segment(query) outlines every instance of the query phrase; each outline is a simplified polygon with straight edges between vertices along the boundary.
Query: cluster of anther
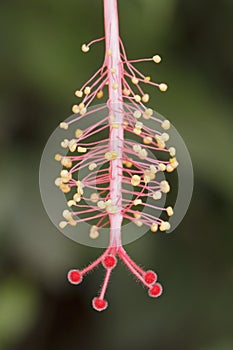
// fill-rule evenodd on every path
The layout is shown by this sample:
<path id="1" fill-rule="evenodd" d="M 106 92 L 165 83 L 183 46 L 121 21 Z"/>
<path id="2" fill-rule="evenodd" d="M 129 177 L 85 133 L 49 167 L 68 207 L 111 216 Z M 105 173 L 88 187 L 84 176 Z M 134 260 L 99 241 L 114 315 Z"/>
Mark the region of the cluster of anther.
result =
<path id="1" fill-rule="evenodd" d="M 160 91 L 166 91 L 168 87 L 165 83 L 158 84 L 151 81 L 150 77 L 146 76 L 134 67 L 133 63 L 144 61 L 152 61 L 158 64 L 161 60 L 159 54 L 147 59 L 128 61 L 123 44 L 119 38 L 121 50 L 122 95 L 119 101 L 122 109 L 116 113 L 122 113 L 124 117 L 122 125 L 116 122 L 113 109 L 99 122 L 94 122 L 84 130 L 76 129 L 74 138 L 70 140 L 66 139 L 62 140 L 61 147 L 68 150 L 72 155 L 55 154 L 55 160 L 60 162 L 63 168 L 55 182 L 62 192 L 68 195 L 75 190 L 67 204 L 70 210 L 64 209 L 63 214 L 64 220 L 59 224 L 62 230 L 68 225 L 75 226 L 80 222 L 97 221 L 90 229 L 89 234 L 90 239 L 98 239 L 102 229 L 110 224 L 110 216 L 115 215 L 118 211 L 117 203 L 112 203 L 111 197 L 110 174 L 111 163 L 120 157 L 116 149 L 112 148 L 109 137 L 105 138 L 100 136 L 102 132 L 108 131 L 108 135 L 114 129 L 123 128 L 125 132 L 135 135 L 139 141 L 123 140 L 123 145 L 120 163 L 122 190 L 122 203 L 120 211 L 123 218 L 131 221 L 138 227 L 145 225 L 153 232 L 170 230 L 170 223 L 161 219 L 155 212 L 165 212 L 168 218 L 173 215 L 173 208 L 169 206 L 165 208 L 157 206 L 155 202 L 170 191 L 170 185 L 166 179 L 158 180 L 156 174 L 174 171 L 178 165 L 175 148 L 167 145 L 170 137 L 167 131 L 170 127 L 170 121 L 160 119 L 154 114 L 152 109 L 144 105 L 150 101 L 150 95 L 141 88 L 142 83 L 158 87 Z M 144 271 L 130 258 L 122 247 L 115 247 L 111 245 L 103 254 L 103 255 L 83 270 L 70 270 L 68 277 L 70 282 L 74 284 L 80 283 L 84 275 L 101 263 L 107 271 L 101 292 L 99 297 L 93 300 L 93 305 L 96 310 L 103 310 L 108 306 L 104 298 L 111 272 L 115 268 L 118 256 L 135 276 L 149 289 L 149 296 L 158 297 L 162 292 L 162 286 L 156 282 L 157 276 L 153 271 Z M 116 67 L 109 68 L 109 61 L 112 55 L 110 48 L 107 52 L 104 64 L 75 94 L 81 101 L 72 107 L 74 115 L 70 121 L 59 123 L 62 129 L 67 130 L 70 124 L 78 122 L 84 118 L 91 118 L 97 112 L 104 110 L 106 106 L 102 105 L 90 110 L 89 107 L 95 98 L 100 99 L 104 96 L 104 88 L 118 90 L 118 82 L 109 87 L 109 74 L 115 75 Z M 89 172 L 84 178 L 77 180 L 77 175 L 82 168 L 87 168 Z M 154 152 L 163 152 L 166 156 L 159 160 L 150 155 Z M 82 52 L 88 52 L 92 43 L 102 40 L 102 38 L 82 46 Z M 151 128 L 146 124 L 149 119 L 154 122 L 155 128 Z M 98 135 L 98 141 L 90 141 L 92 136 Z M 147 198 L 152 199 L 154 204 L 147 204 Z M 132 199 L 127 199 L 126 195 L 130 195 Z M 86 193 L 93 189 L 91 195 Z M 81 213 L 86 215 L 80 218 Z M 126 186 L 131 185 L 131 190 Z M 153 216 L 150 210 L 153 209 Z"/>

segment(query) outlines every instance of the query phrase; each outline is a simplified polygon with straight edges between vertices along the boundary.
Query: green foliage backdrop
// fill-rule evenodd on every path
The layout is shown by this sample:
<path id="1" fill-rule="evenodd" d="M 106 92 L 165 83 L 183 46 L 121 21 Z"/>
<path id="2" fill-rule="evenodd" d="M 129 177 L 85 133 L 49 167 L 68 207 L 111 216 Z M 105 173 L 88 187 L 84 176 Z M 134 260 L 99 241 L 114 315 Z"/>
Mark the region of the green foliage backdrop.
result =
<path id="1" fill-rule="evenodd" d="M 48 137 L 58 123 L 69 115 L 71 106 L 75 101 L 73 93 L 101 62 L 103 57 L 103 46 L 97 46 L 86 56 L 80 52 L 81 43 L 103 35 L 102 0 L 18 0 L 10 1 L 2 0 L 0 6 L 0 79 L 1 83 L 0 112 L 1 177 L 0 186 L 0 349 L 7 350 L 89 349 L 166 350 L 229 350 L 233 348 L 232 325 L 233 256 L 232 251 L 233 168 L 231 159 L 232 145 L 233 107 L 231 98 L 232 68 L 232 1 L 226 0 L 219 2 L 196 0 L 119 0 L 121 32 L 129 57 L 147 57 L 159 52 L 164 58 L 162 66 L 144 65 L 142 69 L 159 81 L 167 81 L 171 89 L 165 94 L 155 93 L 152 99 L 154 108 L 173 122 L 187 143 L 193 162 L 195 177 L 194 195 L 189 211 L 180 226 L 170 235 L 161 237 L 150 234 L 128 246 L 129 253 L 144 265 L 156 268 L 165 287 L 165 294 L 159 301 L 148 299 L 145 291 L 130 277 L 122 265 L 116 270 L 108 295 L 111 306 L 105 314 L 98 314 L 91 309 L 89 304 L 103 277 L 100 270 L 87 278 L 81 286 L 74 288 L 66 283 L 66 273 L 71 267 L 84 265 L 99 254 L 99 250 L 81 246 L 62 236 L 51 224 L 42 206 L 38 185 L 38 170 L 41 153 Z"/>

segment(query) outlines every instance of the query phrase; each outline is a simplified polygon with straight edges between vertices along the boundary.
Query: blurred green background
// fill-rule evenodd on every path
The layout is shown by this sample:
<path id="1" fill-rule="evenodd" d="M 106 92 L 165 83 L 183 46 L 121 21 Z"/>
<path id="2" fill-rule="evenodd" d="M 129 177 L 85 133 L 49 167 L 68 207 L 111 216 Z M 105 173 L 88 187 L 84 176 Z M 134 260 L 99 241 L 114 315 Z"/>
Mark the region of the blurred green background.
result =
<path id="1" fill-rule="evenodd" d="M 100 43 L 86 55 L 81 54 L 80 45 L 103 34 L 103 9 L 101 0 L 16 0 L 10 1 L 2 0 L 0 5 L 1 89 L 0 105 L 1 115 L 0 140 L 1 146 L 0 221 L 0 350 L 92 349 L 163 350 L 233 350 L 233 309 L 232 290 L 233 286 L 232 219 L 233 202 L 232 129 L 232 115 L 233 109 L 231 92 L 232 74 L 232 20 L 233 0 L 212 1 L 208 0 L 119 0 L 121 32 L 129 58 L 150 57 L 157 52 L 164 57 L 162 65 L 145 64 L 140 67 L 156 80 L 168 82 L 170 89 L 166 94 L 155 93 L 151 103 L 154 108 L 172 121 L 183 137 L 192 157 L 195 176 L 195 188 L 190 208 L 182 223 L 171 235 L 148 235 L 127 246 L 128 253 L 144 266 L 155 268 L 165 289 L 164 295 L 158 300 L 148 299 L 146 290 L 136 283 L 121 263 L 114 273 L 107 295 L 110 306 L 106 312 L 99 314 L 91 309 L 90 300 L 95 296 L 103 277 L 102 268 L 90 275 L 80 287 L 72 287 L 65 279 L 69 268 L 83 266 L 100 254 L 101 250 L 78 245 L 60 234 L 50 221 L 42 205 L 38 185 L 38 170 L 41 154 L 48 138 L 59 122 L 67 117 L 75 100 L 73 93 L 101 63 L 103 56 L 103 47 Z"/>

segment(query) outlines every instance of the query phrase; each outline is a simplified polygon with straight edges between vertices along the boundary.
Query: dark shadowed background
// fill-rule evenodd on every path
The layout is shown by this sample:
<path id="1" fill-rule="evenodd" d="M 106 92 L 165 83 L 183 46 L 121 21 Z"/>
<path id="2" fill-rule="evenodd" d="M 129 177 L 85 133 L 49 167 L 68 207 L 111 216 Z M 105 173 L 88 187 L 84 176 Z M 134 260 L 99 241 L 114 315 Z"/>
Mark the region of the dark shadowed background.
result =
<path id="1" fill-rule="evenodd" d="M 50 221 L 42 205 L 38 185 L 38 170 L 41 154 L 48 138 L 59 122 L 67 117 L 75 100 L 73 93 L 99 66 L 103 58 L 103 44 L 96 45 L 87 56 L 81 53 L 79 45 L 103 34 L 103 9 L 101 0 L 2 0 L 0 7 L 0 78 L 1 86 L 0 109 L 1 176 L 0 187 L 0 350 L 124 349 L 129 350 L 233 350 L 233 310 L 232 291 L 233 286 L 232 219 L 233 202 L 232 129 L 232 113 L 233 109 L 231 92 L 232 74 L 232 20 L 233 4 L 231 0 L 214 1 L 210 0 L 119 0 L 121 32 L 129 58 L 150 57 L 157 52 L 164 57 L 162 65 L 145 64 L 140 67 L 156 80 L 168 82 L 170 89 L 166 94 L 155 93 L 151 103 L 154 108 L 172 121 L 183 137 L 191 154 L 195 176 L 195 188 L 190 208 L 182 223 L 171 235 L 147 235 L 126 247 L 129 253 L 144 266 L 155 268 L 165 289 L 164 295 L 158 300 L 148 299 L 146 290 L 136 283 L 125 268 L 120 263 L 114 274 L 107 295 L 110 306 L 106 312 L 99 314 L 91 309 L 90 300 L 95 296 L 103 277 L 102 268 L 87 277 L 82 285 L 75 287 L 68 284 L 65 273 L 71 268 L 85 265 L 100 254 L 101 250 L 78 245 L 60 234 Z"/>

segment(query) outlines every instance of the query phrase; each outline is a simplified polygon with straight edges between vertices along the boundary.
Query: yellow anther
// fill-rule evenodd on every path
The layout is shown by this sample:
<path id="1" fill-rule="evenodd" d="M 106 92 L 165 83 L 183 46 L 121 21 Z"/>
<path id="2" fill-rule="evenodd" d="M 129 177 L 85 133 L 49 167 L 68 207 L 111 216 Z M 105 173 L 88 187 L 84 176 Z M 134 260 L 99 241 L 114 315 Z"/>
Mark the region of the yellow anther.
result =
<path id="1" fill-rule="evenodd" d="M 166 145 L 165 144 L 165 143 L 161 138 L 160 136 L 156 134 L 155 137 L 156 142 L 159 148 L 164 149 Z"/>
<path id="2" fill-rule="evenodd" d="M 67 148 L 69 145 L 69 140 L 68 139 L 64 139 L 61 143 L 61 147 L 63 148 Z"/>
<path id="3" fill-rule="evenodd" d="M 64 210 L 62 214 L 65 219 L 70 220 L 72 217 L 72 213 L 68 210 Z"/>
<path id="4" fill-rule="evenodd" d="M 72 226 L 76 226 L 77 224 L 77 223 L 72 217 L 69 221 L 69 224 Z"/>
<path id="5" fill-rule="evenodd" d="M 168 193 L 170 191 L 170 187 L 169 183 L 165 180 L 164 180 L 160 182 L 160 190 L 164 193 Z"/>
<path id="6" fill-rule="evenodd" d="M 71 139 L 68 144 L 69 148 L 75 145 L 77 146 L 76 141 L 75 139 Z"/>
<path id="7" fill-rule="evenodd" d="M 141 217 L 141 213 L 137 211 L 135 212 L 133 213 L 135 214 L 133 214 L 135 218 L 136 219 L 140 219 Z"/>
<path id="8" fill-rule="evenodd" d="M 166 165 L 163 163 L 159 163 L 158 168 L 159 171 L 165 171 L 166 169 Z"/>
<path id="9" fill-rule="evenodd" d="M 115 83 L 112 85 L 113 90 L 117 90 L 118 89 L 118 85 L 119 84 Z"/>
<path id="10" fill-rule="evenodd" d="M 81 200 L 81 195 L 78 193 L 77 193 L 73 196 L 73 200 L 76 202 L 80 202 Z"/>
<path id="11" fill-rule="evenodd" d="M 119 154 L 115 151 L 113 151 L 111 152 L 112 158 L 110 159 L 114 160 L 117 159 L 118 155 Z"/>
<path id="12" fill-rule="evenodd" d="M 90 171 L 93 171 L 97 166 L 97 164 L 95 163 L 91 163 L 88 167 Z"/>
<path id="13" fill-rule="evenodd" d="M 80 114 L 82 115 L 86 114 L 87 110 L 87 108 L 85 106 L 84 108 L 80 110 Z"/>
<path id="14" fill-rule="evenodd" d="M 133 221 L 135 222 L 134 223 L 139 227 L 141 227 L 143 225 L 142 221 L 141 221 L 137 219 Z"/>
<path id="15" fill-rule="evenodd" d="M 61 161 L 62 157 L 60 154 L 56 154 L 54 157 L 55 160 L 57 161 Z"/>
<path id="16" fill-rule="evenodd" d="M 90 49 L 90 47 L 85 44 L 83 44 L 81 48 L 82 52 L 87 53 Z"/>
<path id="17" fill-rule="evenodd" d="M 174 147 L 170 147 L 168 150 L 170 154 L 170 156 L 174 157 L 176 154 L 176 149 Z"/>
<path id="18" fill-rule="evenodd" d="M 84 186 L 82 182 L 80 181 L 78 181 L 76 182 L 77 186 L 77 194 L 80 196 L 82 196 L 84 192 L 83 190 Z"/>
<path id="19" fill-rule="evenodd" d="M 62 177 L 62 181 L 65 185 L 66 184 L 70 181 L 71 177 L 67 176 L 68 177 Z"/>
<path id="20" fill-rule="evenodd" d="M 62 178 L 56 178 L 54 182 L 57 187 L 58 185 L 58 187 L 62 185 L 63 181 L 62 182 Z"/>
<path id="21" fill-rule="evenodd" d="M 87 148 L 86 147 L 82 147 L 78 146 L 77 151 L 80 153 L 86 153 L 87 152 Z"/>
<path id="22" fill-rule="evenodd" d="M 169 163 L 166 167 L 166 171 L 169 172 L 173 172 L 174 170 L 173 166 L 170 164 Z"/>
<path id="23" fill-rule="evenodd" d="M 139 82 L 139 80 L 134 76 L 131 80 L 133 84 L 137 85 Z"/>
<path id="24" fill-rule="evenodd" d="M 83 108 L 85 108 L 85 105 L 82 101 L 78 106 L 81 111 Z"/>
<path id="25" fill-rule="evenodd" d="M 118 206 L 110 205 L 106 207 L 107 212 L 110 214 L 116 214 L 117 212 L 117 207 Z"/>
<path id="26" fill-rule="evenodd" d="M 159 228 L 161 232 L 162 231 L 165 231 L 170 229 L 171 227 L 170 223 L 165 221 L 162 221 Z"/>
<path id="27" fill-rule="evenodd" d="M 76 181 L 77 189 L 77 193 L 78 195 L 82 195 L 83 194 L 83 190 L 84 186 L 82 182 L 80 181 Z"/>
<path id="28" fill-rule="evenodd" d="M 141 146 L 138 144 L 134 144 L 133 147 L 134 152 L 139 153 L 141 150 Z"/>
<path id="29" fill-rule="evenodd" d="M 106 160 L 111 160 L 112 154 L 111 156 L 111 152 L 106 152 L 104 157 L 105 157 Z"/>
<path id="30" fill-rule="evenodd" d="M 84 184 L 79 180 L 77 181 L 76 182 L 77 187 L 82 188 L 84 187 Z"/>
<path id="31" fill-rule="evenodd" d="M 74 200 L 69 200 L 67 203 L 68 207 L 71 207 L 77 204 L 76 203 Z"/>
<path id="32" fill-rule="evenodd" d="M 125 164 L 127 168 L 131 168 L 133 164 L 132 161 L 128 160 L 125 162 Z"/>
<path id="33" fill-rule="evenodd" d="M 99 237 L 98 227 L 95 225 L 93 225 L 90 230 L 89 235 L 89 236 L 91 239 L 95 239 Z"/>
<path id="34" fill-rule="evenodd" d="M 65 157 L 63 157 L 61 161 L 61 164 L 67 168 L 71 168 L 72 166 L 72 162 L 69 158 Z"/>
<path id="35" fill-rule="evenodd" d="M 158 228 L 158 224 L 154 222 L 151 224 L 150 230 L 153 232 L 157 232 Z"/>
<path id="36" fill-rule="evenodd" d="M 160 86 L 159 87 L 160 91 L 164 92 L 167 91 L 168 87 L 167 84 L 163 83 L 162 83 L 158 85 Z"/>
<path id="37" fill-rule="evenodd" d="M 101 209 L 105 209 L 106 207 L 106 205 L 104 201 L 102 200 L 97 202 L 97 206 Z"/>
<path id="38" fill-rule="evenodd" d="M 63 229 L 67 226 L 68 222 L 64 221 L 62 221 L 59 223 L 59 227 L 62 229 Z"/>
<path id="39" fill-rule="evenodd" d="M 99 233 L 96 229 L 96 231 L 93 231 L 89 233 L 89 237 L 92 239 L 97 239 L 99 237 Z"/>
<path id="40" fill-rule="evenodd" d="M 153 198 L 154 200 L 158 200 L 162 198 L 162 193 L 159 191 L 157 191 L 153 193 Z"/>
<path id="41" fill-rule="evenodd" d="M 77 114 L 81 111 L 80 110 L 78 105 L 74 105 L 72 108 L 72 112 L 75 114 Z"/>
<path id="42" fill-rule="evenodd" d="M 167 142 L 168 141 L 170 137 L 169 134 L 165 133 L 162 133 L 160 137 L 162 141 Z"/>
<path id="43" fill-rule="evenodd" d="M 97 93 L 96 97 L 99 99 L 101 99 L 103 96 L 104 95 L 103 90 L 101 90 Z"/>
<path id="44" fill-rule="evenodd" d="M 171 157 L 170 162 L 167 166 L 166 170 L 169 172 L 171 172 L 177 168 L 179 164 L 176 159 L 175 157 L 173 158 L 172 159 Z"/>
<path id="45" fill-rule="evenodd" d="M 70 140 L 69 144 L 69 148 L 71 152 L 75 152 L 76 148 L 77 148 L 77 144 L 75 140 L 73 139 L 71 140 Z"/>
<path id="46" fill-rule="evenodd" d="M 176 163 L 177 161 L 176 157 L 172 157 L 174 158 L 170 158 L 169 162 L 170 160 L 170 163 Z"/>
<path id="47" fill-rule="evenodd" d="M 150 118 L 153 114 L 153 110 L 150 108 L 148 108 L 148 110 L 147 108 L 143 114 L 143 118 L 149 120 L 147 119 L 151 119 Z"/>
<path id="48" fill-rule="evenodd" d="M 143 127 L 143 123 L 138 121 L 137 121 L 135 125 L 135 128 L 140 129 L 144 128 Z"/>
<path id="49" fill-rule="evenodd" d="M 142 149 L 139 153 L 141 159 L 145 159 L 148 155 L 148 153 L 146 149 Z"/>
<path id="50" fill-rule="evenodd" d="M 65 157 L 64 156 L 61 160 L 61 163 L 63 166 L 70 165 L 70 159 Z"/>
<path id="51" fill-rule="evenodd" d="M 75 134 L 76 138 L 80 138 L 83 134 L 83 131 L 80 129 L 76 129 Z"/>
<path id="52" fill-rule="evenodd" d="M 112 55 L 112 50 L 110 49 L 107 50 L 107 55 L 110 56 Z"/>
<path id="53" fill-rule="evenodd" d="M 179 163 L 176 161 L 172 163 L 171 162 L 171 166 L 174 168 L 172 169 L 176 169 L 178 167 Z"/>
<path id="54" fill-rule="evenodd" d="M 111 124 L 112 128 L 118 129 L 119 128 L 119 124 L 115 123 L 113 123 Z"/>
<path id="55" fill-rule="evenodd" d="M 141 134 L 141 129 L 137 128 L 134 128 L 133 130 L 134 134 L 139 135 Z"/>
<path id="56" fill-rule="evenodd" d="M 98 193 L 92 193 L 90 196 L 90 198 L 91 202 L 96 203 L 98 202 L 99 198 L 99 197 Z"/>
<path id="57" fill-rule="evenodd" d="M 138 110 L 136 110 L 133 114 L 133 116 L 137 119 L 139 119 L 141 117 L 142 113 Z"/>
<path id="58" fill-rule="evenodd" d="M 157 172 L 157 167 L 156 169 L 155 165 L 151 164 L 150 167 L 150 171 L 154 174 L 158 173 Z"/>
<path id="59" fill-rule="evenodd" d="M 147 136 L 143 138 L 143 143 L 148 145 L 149 144 L 153 143 L 152 142 L 152 138 L 149 136 Z"/>
<path id="60" fill-rule="evenodd" d="M 133 175 L 131 179 L 131 183 L 134 187 L 135 186 L 139 185 L 141 180 L 140 176 L 136 175 Z"/>
<path id="61" fill-rule="evenodd" d="M 80 98 L 82 98 L 83 94 L 84 93 L 80 90 L 76 90 L 75 93 L 76 96 Z"/>
<path id="62" fill-rule="evenodd" d="M 125 96 L 129 96 L 130 94 L 130 90 L 126 88 L 123 89 L 123 93 Z"/>
<path id="63" fill-rule="evenodd" d="M 140 199 L 135 199 L 133 202 L 133 203 L 135 206 L 140 205 L 142 204 L 142 200 Z"/>
<path id="64" fill-rule="evenodd" d="M 70 175 L 68 171 L 66 170 L 61 170 L 60 174 L 62 178 L 68 178 Z"/>
<path id="65" fill-rule="evenodd" d="M 115 151 L 111 151 L 111 152 L 109 151 L 107 152 L 106 152 L 104 157 L 105 157 L 106 160 L 113 160 L 117 159 L 118 155 L 119 154 Z"/>
<path id="66" fill-rule="evenodd" d="M 150 177 L 150 180 L 154 180 L 156 176 L 156 172 L 151 171 L 151 169 L 146 169 L 144 173 L 146 175 Z"/>
<path id="67" fill-rule="evenodd" d="M 145 183 L 146 184 L 150 182 L 151 180 L 151 179 L 150 175 L 146 174 L 143 175 L 143 180 Z"/>
<path id="68" fill-rule="evenodd" d="M 170 206 L 169 205 L 166 209 L 166 211 L 168 215 L 168 216 L 172 216 L 174 213 L 173 208 Z"/>
<path id="69" fill-rule="evenodd" d="M 150 108 L 148 108 L 145 110 L 145 114 L 149 116 L 152 116 L 153 114 L 153 110 Z"/>
<path id="70" fill-rule="evenodd" d="M 150 82 L 151 81 L 151 77 L 150 76 L 146 76 L 145 79 L 146 82 Z"/>
<path id="71" fill-rule="evenodd" d="M 91 90 L 91 89 L 88 85 L 84 90 L 85 95 L 86 95 L 90 94 Z"/>
<path id="72" fill-rule="evenodd" d="M 155 63 L 160 63 L 161 61 L 161 57 L 158 55 L 154 55 L 156 56 L 152 56 L 154 57 L 152 58 Z"/>
<path id="73" fill-rule="evenodd" d="M 71 189 L 68 185 L 63 183 L 63 185 L 62 183 L 60 187 L 59 187 L 62 192 L 64 193 L 68 193 L 72 190 Z"/>
<path id="74" fill-rule="evenodd" d="M 145 103 L 147 103 L 148 102 L 150 98 L 149 94 L 144 94 L 142 97 L 142 101 Z"/>
<path id="75" fill-rule="evenodd" d="M 106 201 L 105 202 L 106 207 L 110 206 L 112 202 L 112 201 L 113 200 L 109 199 Z"/>
<path id="76" fill-rule="evenodd" d="M 129 123 L 125 121 L 123 123 L 123 127 L 126 128 L 127 128 L 127 127 Z"/>
<path id="77" fill-rule="evenodd" d="M 60 124 L 60 128 L 63 129 L 67 130 L 68 128 L 68 124 L 65 122 L 61 122 Z"/>
<path id="78" fill-rule="evenodd" d="M 135 95 L 134 98 L 134 99 L 137 103 L 141 102 L 141 97 L 139 95 Z"/>
<path id="79" fill-rule="evenodd" d="M 115 68 L 111 68 L 110 71 L 111 73 L 115 74 L 116 73 L 116 69 Z"/>
<path id="80" fill-rule="evenodd" d="M 169 129 L 171 125 L 169 120 L 164 120 L 161 125 L 161 126 L 164 130 L 168 130 Z"/>

